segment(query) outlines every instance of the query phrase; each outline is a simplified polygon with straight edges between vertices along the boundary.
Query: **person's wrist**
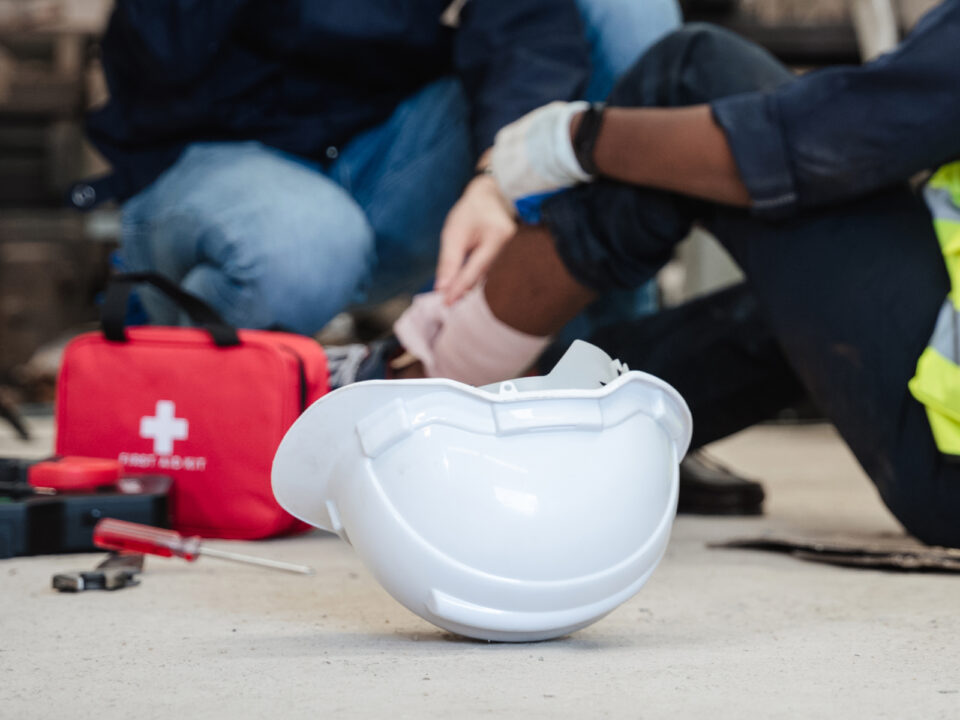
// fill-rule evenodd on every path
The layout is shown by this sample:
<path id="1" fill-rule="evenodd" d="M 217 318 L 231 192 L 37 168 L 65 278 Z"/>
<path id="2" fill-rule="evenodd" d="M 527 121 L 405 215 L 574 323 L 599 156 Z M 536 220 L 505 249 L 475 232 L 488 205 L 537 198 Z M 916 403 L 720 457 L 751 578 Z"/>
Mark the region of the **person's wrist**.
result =
<path id="1" fill-rule="evenodd" d="M 493 178 L 493 169 L 490 163 L 486 163 L 476 167 L 473 174 L 472 179 L 474 180 L 480 178 Z"/>
<path id="2" fill-rule="evenodd" d="M 487 166 L 487 167 L 477 169 L 471 179 L 469 184 L 485 185 L 490 184 L 496 187 L 496 181 L 491 167 Z"/>
<path id="3" fill-rule="evenodd" d="M 606 106 L 602 103 L 594 103 L 585 110 L 577 113 L 575 118 L 571 118 L 571 145 L 576 161 L 584 172 L 593 177 L 600 174 L 599 170 L 594 159 L 595 148 L 603 122 Z"/>
<path id="4" fill-rule="evenodd" d="M 571 116 L 569 128 L 569 134 L 571 145 L 572 146 L 586 111 L 578 111 Z"/>
<path id="5" fill-rule="evenodd" d="M 502 191 L 492 171 L 492 167 L 483 172 L 478 171 L 474 176 L 468 185 L 468 190 L 480 193 L 488 193 L 492 195 L 502 207 L 510 218 L 516 217 L 516 209 L 513 204 L 505 195 Z"/>
<path id="6" fill-rule="evenodd" d="M 553 135 L 550 145 L 550 154 L 544 153 L 545 157 L 540 159 L 546 162 L 547 174 L 558 188 L 568 187 L 575 184 L 590 181 L 593 177 L 581 167 L 574 151 L 574 143 L 568 135 L 571 121 L 574 116 L 589 110 L 589 104 L 583 100 L 566 103 L 558 103 L 557 117 L 552 131 Z"/>

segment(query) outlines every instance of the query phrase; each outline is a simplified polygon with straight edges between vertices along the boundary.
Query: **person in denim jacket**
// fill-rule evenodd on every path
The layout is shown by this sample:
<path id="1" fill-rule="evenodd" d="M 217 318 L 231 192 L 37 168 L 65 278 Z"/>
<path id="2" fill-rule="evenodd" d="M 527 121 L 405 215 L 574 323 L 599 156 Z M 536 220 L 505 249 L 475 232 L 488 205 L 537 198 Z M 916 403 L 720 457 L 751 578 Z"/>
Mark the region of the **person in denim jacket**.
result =
<path id="1" fill-rule="evenodd" d="M 466 262 L 468 275 L 478 273 L 477 237 L 463 233 L 464 219 L 486 239 L 506 240 L 516 227 L 488 209 L 500 202 L 490 176 L 473 176 L 500 127 L 550 100 L 599 99 L 646 48 L 680 23 L 676 0 L 402 0 L 222 0 L 118 0 L 102 45 L 102 57 L 111 96 L 108 104 L 89 115 L 87 135 L 113 166 L 112 176 L 74 188 L 73 203 L 87 208 L 110 196 L 122 202 L 121 266 L 127 270 L 160 272 L 214 307 L 232 324 L 244 327 L 277 327 L 312 334 L 347 305 L 420 289 L 434 275 L 442 227 L 452 206 L 459 206 L 444 232 L 446 256 L 438 281 L 443 283 Z M 162 298 L 145 290 L 142 296 L 152 322 L 172 325 L 181 319 Z"/>

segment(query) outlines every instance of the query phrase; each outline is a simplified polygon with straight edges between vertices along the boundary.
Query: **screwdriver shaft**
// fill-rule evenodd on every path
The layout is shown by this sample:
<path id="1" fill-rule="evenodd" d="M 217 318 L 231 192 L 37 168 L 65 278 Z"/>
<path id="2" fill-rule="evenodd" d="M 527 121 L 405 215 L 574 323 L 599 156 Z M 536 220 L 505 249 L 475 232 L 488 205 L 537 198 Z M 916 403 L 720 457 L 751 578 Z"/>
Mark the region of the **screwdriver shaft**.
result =
<path id="1" fill-rule="evenodd" d="M 217 549 L 202 545 L 199 550 L 199 554 L 207 556 L 235 562 L 251 564 L 290 572 L 309 575 L 314 573 L 313 569 L 307 566 L 284 562 L 270 559 L 251 556 Z"/>

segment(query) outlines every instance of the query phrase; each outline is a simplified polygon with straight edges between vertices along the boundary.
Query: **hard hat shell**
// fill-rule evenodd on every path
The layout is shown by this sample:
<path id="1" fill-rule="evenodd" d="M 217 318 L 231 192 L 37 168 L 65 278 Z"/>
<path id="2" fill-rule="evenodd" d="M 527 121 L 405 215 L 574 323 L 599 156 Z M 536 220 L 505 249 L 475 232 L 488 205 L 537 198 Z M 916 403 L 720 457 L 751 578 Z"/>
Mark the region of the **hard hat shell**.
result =
<path id="1" fill-rule="evenodd" d="M 315 402 L 288 431 L 273 462 L 273 489 L 279 503 L 294 516 L 348 540 L 383 587 L 403 605 L 435 625 L 466 636 L 496 641 L 529 641 L 558 637 L 593 623 L 634 595 L 649 577 L 664 552 L 676 510 L 679 462 L 690 443 L 692 424 L 687 404 L 671 386 L 645 373 L 628 371 L 596 347 L 577 341 L 549 375 L 478 388 L 445 379 L 361 382 L 338 390 Z"/>

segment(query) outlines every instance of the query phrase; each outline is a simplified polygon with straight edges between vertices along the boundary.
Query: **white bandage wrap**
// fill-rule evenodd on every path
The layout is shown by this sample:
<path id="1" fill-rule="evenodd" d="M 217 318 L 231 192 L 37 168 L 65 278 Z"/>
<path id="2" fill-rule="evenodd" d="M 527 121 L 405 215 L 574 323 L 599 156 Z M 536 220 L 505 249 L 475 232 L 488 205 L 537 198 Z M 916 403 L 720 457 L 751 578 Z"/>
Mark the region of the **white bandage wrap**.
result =
<path id="1" fill-rule="evenodd" d="M 510 201 L 566 188 L 593 178 L 582 169 L 576 158 L 570 136 L 570 127 L 573 114 L 589 109 L 589 104 L 583 101 L 565 103 L 560 101 L 551 103 L 531 112 L 497 132 L 491 156 L 491 170 L 501 191 Z"/>
<path id="2" fill-rule="evenodd" d="M 411 307 L 394 325 L 394 333 L 408 352 L 420 359 L 430 377 L 445 377 L 473 385 L 483 385 L 518 377 L 530 367 L 547 346 L 550 338 L 533 336 L 514 329 L 497 319 L 490 309 L 481 284 L 473 289 L 452 307 L 446 307 L 440 294 L 433 293 L 417 296 Z"/>

